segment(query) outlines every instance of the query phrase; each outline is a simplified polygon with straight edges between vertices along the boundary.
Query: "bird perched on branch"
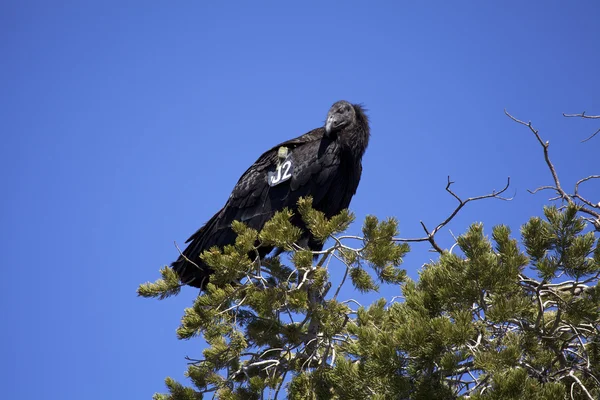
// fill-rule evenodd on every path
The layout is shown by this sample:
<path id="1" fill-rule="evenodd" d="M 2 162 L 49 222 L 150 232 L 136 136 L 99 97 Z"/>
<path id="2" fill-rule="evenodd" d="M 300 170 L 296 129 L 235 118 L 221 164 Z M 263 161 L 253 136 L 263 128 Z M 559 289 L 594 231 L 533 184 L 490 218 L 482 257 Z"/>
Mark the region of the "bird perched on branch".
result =
<path id="1" fill-rule="evenodd" d="M 330 109 L 324 126 L 282 143 L 265 152 L 239 179 L 225 205 L 202 227 L 187 240 L 188 246 L 172 266 L 184 284 L 204 289 L 212 271 L 199 257 L 202 252 L 214 246 L 222 247 L 234 243 L 236 236 L 231 227 L 232 222 L 237 220 L 259 231 L 274 214 L 286 207 L 292 211 L 297 211 L 297 202 L 300 197 L 312 196 L 313 200 L 312 206 L 330 218 L 349 206 L 350 202 L 358 187 L 362 170 L 362 157 L 368 145 L 370 133 L 368 118 L 362 106 L 339 100 Z M 291 222 L 305 232 L 297 245 L 319 252 L 324 245 L 312 237 L 299 215 L 295 212 Z M 273 249 L 266 247 L 259 250 L 261 258 Z"/>

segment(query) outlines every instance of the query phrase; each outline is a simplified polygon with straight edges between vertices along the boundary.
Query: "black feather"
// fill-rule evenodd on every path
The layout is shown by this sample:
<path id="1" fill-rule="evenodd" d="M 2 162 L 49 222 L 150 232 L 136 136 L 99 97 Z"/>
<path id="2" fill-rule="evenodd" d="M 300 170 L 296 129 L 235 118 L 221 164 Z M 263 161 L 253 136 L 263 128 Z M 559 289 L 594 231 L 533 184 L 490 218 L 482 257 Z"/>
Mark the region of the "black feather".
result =
<path id="1" fill-rule="evenodd" d="M 362 169 L 361 159 L 368 145 L 370 133 L 368 118 L 362 106 L 340 101 L 334 104 L 329 111 L 325 127 L 318 128 L 298 137 L 279 144 L 266 152 L 240 177 L 224 207 L 218 212 L 201 228 L 188 239 L 189 245 L 172 265 L 183 283 L 203 289 L 206 285 L 212 270 L 200 260 L 199 255 L 213 246 L 221 247 L 235 242 L 235 234 L 231 228 L 232 221 L 239 220 L 259 231 L 275 213 L 286 207 L 296 212 L 299 197 L 312 196 L 314 208 L 331 217 L 348 207 L 360 181 Z M 293 166 L 292 178 L 275 186 L 268 185 L 268 173 L 274 171 L 279 161 L 278 151 L 281 146 L 287 147 Z M 321 250 L 323 245 L 314 240 L 307 231 L 300 242 L 307 243 L 311 250 Z M 307 230 L 297 212 L 291 222 L 306 231 Z M 261 250 L 261 257 L 267 254 L 273 249 L 265 248 Z"/>

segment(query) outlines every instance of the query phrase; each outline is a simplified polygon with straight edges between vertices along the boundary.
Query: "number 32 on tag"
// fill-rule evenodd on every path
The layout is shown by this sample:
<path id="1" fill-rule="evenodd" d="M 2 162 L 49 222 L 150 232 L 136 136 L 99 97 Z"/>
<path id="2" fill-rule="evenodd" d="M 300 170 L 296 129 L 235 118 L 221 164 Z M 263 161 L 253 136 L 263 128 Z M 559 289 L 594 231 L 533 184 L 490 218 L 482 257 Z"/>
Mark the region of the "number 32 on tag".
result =
<path id="1" fill-rule="evenodd" d="M 268 184 L 272 187 L 277 185 L 288 180 L 292 177 L 292 173 L 293 167 L 291 159 L 288 159 L 282 163 L 278 164 L 274 172 L 268 172 Z"/>

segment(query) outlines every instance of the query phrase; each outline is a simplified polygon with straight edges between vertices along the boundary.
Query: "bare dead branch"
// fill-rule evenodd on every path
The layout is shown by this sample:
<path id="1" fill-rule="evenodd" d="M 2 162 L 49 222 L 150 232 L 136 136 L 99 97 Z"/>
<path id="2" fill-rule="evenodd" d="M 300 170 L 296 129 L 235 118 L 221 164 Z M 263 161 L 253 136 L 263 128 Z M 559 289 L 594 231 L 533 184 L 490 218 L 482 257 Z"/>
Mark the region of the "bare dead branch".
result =
<path id="1" fill-rule="evenodd" d="M 516 118 L 509 113 L 508 113 L 506 109 L 504 111 L 506 115 L 514 121 L 518 123 L 528 127 L 534 134 L 536 138 L 542 147 L 543 148 L 545 160 L 550 170 L 554 180 L 556 187 L 556 191 L 560 194 L 563 199 L 571 204 L 574 202 L 572 200 L 562 188 L 556 171 L 554 166 L 549 157 L 548 149 L 549 145 L 549 141 L 544 142 L 539 135 L 539 131 L 534 128 L 530 122 L 526 123 Z"/>
<path id="2" fill-rule="evenodd" d="M 500 196 L 502 194 L 507 190 L 510 185 L 510 177 L 507 178 L 507 183 L 501 190 L 496 192 L 495 190 L 488 194 L 469 198 L 465 200 L 463 200 L 455 193 L 450 189 L 451 185 L 456 182 L 450 181 L 450 176 L 448 176 L 445 190 L 453 196 L 459 203 L 457 207 L 453 211 L 447 218 L 436 226 L 433 230 L 429 231 L 425 224 L 421 220 L 420 223 L 427 236 L 419 238 L 394 238 L 394 241 L 407 243 L 414 242 L 423 242 L 428 241 L 432 245 L 433 249 L 439 253 L 444 252 L 435 241 L 435 235 L 454 218 L 463 207 L 470 202 L 491 198 L 495 198 L 500 200 L 509 201 L 513 199 Z"/>
<path id="3" fill-rule="evenodd" d="M 575 117 L 587 119 L 600 119 L 600 115 L 586 115 L 584 110 L 584 112 L 583 112 L 579 114 L 567 114 L 563 113 L 564 118 L 565 117 Z M 585 139 L 581 141 L 582 143 L 587 141 L 591 139 L 595 136 L 600 132 L 600 127 L 599 129 L 595 131 L 592 135 Z"/>
<path id="4" fill-rule="evenodd" d="M 579 180 L 576 184 L 575 187 L 575 194 L 578 194 L 578 189 L 580 184 L 586 181 L 593 179 L 600 179 L 600 175 L 591 175 L 587 177 Z"/>
<path id="5" fill-rule="evenodd" d="M 569 114 L 563 113 L 563 116 L 566 117 L 576 117 L 588 119 L 600 119 L 600 115 L 586 115 L 584 110 L 584 112 L 583 112 L 579 114 Z"/>
<path id="6" fill-rule="evenodd" d="M 542 186 L 532 190 L 527 190 L 530 194 L 534 194 L 540 191 L 545 190 L 556 190 L 556 187 L 552 186 Z"/>
<path id="7" fill-rule="evenodd" d="M 582 143 L 586 142 L 594 137 L 600 132 L 600 127 L 599 129 L 595 131 L 592 135 L 585 139 L 580 142 Z"/>
<path id="8" fill-rule="evenodd" d="M 596 179 L 600 179 L 600 175 L 591 175 L 589 176 L 579 180 L 575 185 L 575 187 L 573 197 L 579 199 L 580 201 L 593 208 L 600 209 L 600 202 L 595 204 L 583 197 L 583 196 L 579 195 L 579 186 L 580 184 L 589 180 Z"/>
<path id="9" fill-rule="evenodd" d="M 420 223 L 422 227 L 427 235 L 427 239 L 435 250 L 436 251 L 441 254 L 443 251 L 437 244 L 434 239 L 435 232 L 434 234 L 430 233 L 425 225 L 421 220 Z"/>
<path id="10" fill-rule="evenodd" d="M 177 244 L 175 240 L 174 243 L 174 244 L 180 256 L 184 258 L 184 260 L 185 260 L 190 263 L 194 266 L 199 269 L 201 269 L 196 263 L 191 260 L 186 256 L 183 253 Z M 191 283 L 197 278 L 193 277 L 190 281 L 186 282 L 182 282 L 182 284 L 181 286 L 190 284 Z M 207 279 L 206 276 L 203 280 Z M 203 284 L 202 282 L 201 285 Z"/>
<path id="11" fill-rule="evenodd" d="M 557 192 L 558 196 L 549 200 L 552 201 L 560 199 L 566 202 L 570 205 L 574 205 L 578 206 L 580 211 L 593 217 L 592 223 L 597 231 L 600 231 L 600 213 L 595 211 L 590 208 L 583 206 L 586 205 L 593 208 L 600 208 L 600 204 L 595 204 L 584 198 L 578 194 L 578 185 L 581 183 L 591 179 L 596 179 L 597 175 L 593 175 L 578 181 L 575 187 L 575 195 L 568 195 L 561 185 L 555 168 L 549 157 L 549 141 L 544 142 L 541 137 L 538 130 L 535 129 L 530 122 L 525 122 L 514 117 L 505 109 L 504 111 L 507 116 L 514 121 L 529 128 L 543 148 L 544 158 L 554 180 L 555 186 L 542 186 L 531 193 L 534 193 L 540 190 L 549 189 L 553 189 Z M 566 117 L 571 117 L 596 118 L 600 116 L 586 116 L 584 112 L 581 114 L 562 114 Z M 585 205 L 576 204 L 575 199 L 579 200 Z"/>

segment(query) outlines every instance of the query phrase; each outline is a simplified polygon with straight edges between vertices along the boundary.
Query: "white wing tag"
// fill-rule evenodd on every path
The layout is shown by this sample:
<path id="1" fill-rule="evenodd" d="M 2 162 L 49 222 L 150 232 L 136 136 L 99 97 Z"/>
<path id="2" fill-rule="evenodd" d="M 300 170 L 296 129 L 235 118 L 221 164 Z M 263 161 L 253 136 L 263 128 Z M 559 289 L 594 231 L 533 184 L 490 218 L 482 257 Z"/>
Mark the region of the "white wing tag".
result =
<path id="1" fill-rule="evenodd" d="M 293 164 L 289 153 L 287 148 L 281 147 L 278 152 L 279 161 L 278 162 L 275 171 L 268 172 L 268 183 L 271 187 L 275 186 L 292 178 Z"/>

